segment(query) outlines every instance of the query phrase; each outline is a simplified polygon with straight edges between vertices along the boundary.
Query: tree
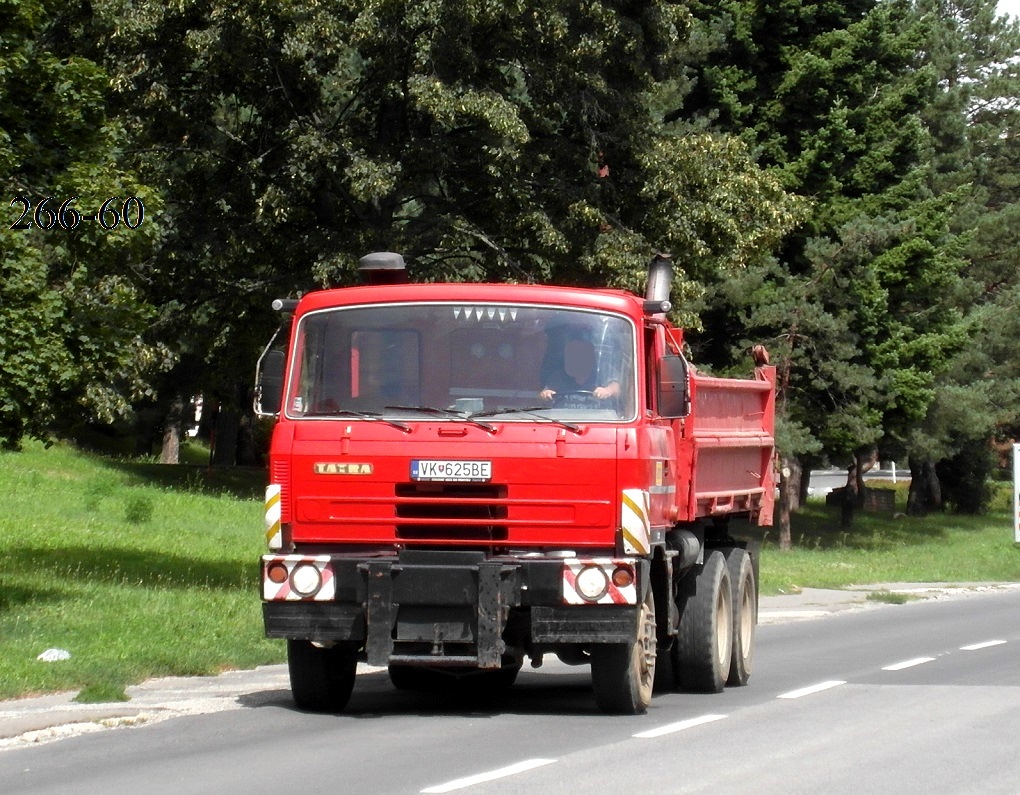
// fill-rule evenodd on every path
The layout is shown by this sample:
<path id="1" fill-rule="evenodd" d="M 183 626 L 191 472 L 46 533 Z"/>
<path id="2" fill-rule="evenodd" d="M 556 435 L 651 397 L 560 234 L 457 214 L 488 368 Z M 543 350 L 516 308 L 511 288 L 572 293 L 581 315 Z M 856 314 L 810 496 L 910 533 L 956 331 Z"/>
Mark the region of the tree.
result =
<path id="1" fill-rule="evenodd" d="M 1015 343 L 1020 246 L 1020 182 L 1016 177 L 1020 154 L 1017 134 L 1020 124 L 1020 23 L 997 16 L 993 0 L 922 0 L 917 7 L 934 24 L 925 59 L 937 73 L 942 91 L 926 117 L 932 133 L 932 188 L 939 192 L 953 191 L 961 197 L 952 223 L 965 242 L 962 253 L 970 266 L 954 300 L 967 318 L 968 345 L 950 358 L 925 421 L 913 433 L 910 446 L 918 476 L 912 483 L 910 509 L 917 514 L 940 506 L 944 495 L 956 510 L 975 512 L 982 509 L 981 489 L 974 489 L 975 475 L 988 471 L 989 439 L 1016 424 L 1020 369 Z"/>
<path id="2" fill-rule="evenodd" d="M 707 318 L 737 318 L 738 323 L 705 322 L 710 331 L 699 340 L 705 354 L 725 367 L 753 341 L 774 347 L 788 392 L 786 417 L 797 429 L 785 456 L 811 455 L 818 445 L 829 459 L 854 462 L 872 455 L 875 445 L 903 445 L 909 429 L 922 420 L 933 399 L 935 379 L 964 338 L 960 309 L 953 302 L 964 261 L 950 223 L 955 196 L 932 195 L 927 177 L 930 136 L 923 116 L 937 95 L 936 73 L 916 56 L 928 38 L 928 23 L 905 2 L 832 3 L 821 0 L 796 2 L 703 4 L 694 8 L 702 29 L 715 32 L 721 45 L 709 63 L 693 71 L 698 86 L 684 107 L 718 128 L 744 137 L 787 190 L 812 197 L 810 217 L 785 242 L 777 259 L 746 276 L 759 287 L 748 291 L 731 282 L 712 285 Z"/>
<path id="3" fill-rule="evenodd" d="M 85 418 L 108 422 L 126 415 L 130 402 L 146 393 L 150 377 L 169 361 L 165 347 L 144 342 L 141 336 L 152 310 L 144 300 L 145 259 L 159 233 L 159 225 L 150 221 L 132 230 L 125 225 L 109 230 L 79 217 L 99 210 L 107 198 L 135 196 L 151 213 L 158 212 L 159 198 L 122 165 L 123 130 L 106 115 L 106 76 L 95 63 L 74 53 L 61 27 L 50 22 L 62 7 L 42 0 L 2 4 L 5 32 L 0 37 L 0 181 L 11 201 L 11 216 L 0 238 L 0 404 L 0 446 L 16 449 L 27 434 L 44 438 L 54 429 L 64 429 Z M 115 216 L 106 214 L 108 226 Z"/>

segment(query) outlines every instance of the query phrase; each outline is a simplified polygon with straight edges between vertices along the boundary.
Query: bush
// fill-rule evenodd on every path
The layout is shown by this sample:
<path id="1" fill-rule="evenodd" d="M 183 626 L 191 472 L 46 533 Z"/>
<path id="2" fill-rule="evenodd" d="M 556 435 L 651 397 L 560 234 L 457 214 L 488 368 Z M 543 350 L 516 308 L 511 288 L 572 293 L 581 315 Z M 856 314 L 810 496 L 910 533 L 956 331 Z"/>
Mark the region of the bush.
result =
<path id="1" fill-rule="evenodd" d="M 1013 489 L 1013 485 L 1011 482 L 993 481 L 986 485 L 989 494 L 989 498 L 987 507 L 990 512 L 1001 512 L 1012 513 Z"/>
<path id="2" fill-rule="evenodd" d="M 143 524 L 149 522 L 152 518 L 154 511 L 153 501 L 149 498 L 144 496 L 134 496 L 127 501 L 125 513 L 125 520 L 130 524 Z"/>
<path id="3" fill-rule="evenodd" d="M 987 512 L 989 505 L 989 480 L 993 467 L 992 452 L 986 440 L 972 440 L 965 443 L 958 453 L 951 458 L 938 463 L 936 469 L 941 485 L 943 501 L 954 513 L 975 515 Z"/>

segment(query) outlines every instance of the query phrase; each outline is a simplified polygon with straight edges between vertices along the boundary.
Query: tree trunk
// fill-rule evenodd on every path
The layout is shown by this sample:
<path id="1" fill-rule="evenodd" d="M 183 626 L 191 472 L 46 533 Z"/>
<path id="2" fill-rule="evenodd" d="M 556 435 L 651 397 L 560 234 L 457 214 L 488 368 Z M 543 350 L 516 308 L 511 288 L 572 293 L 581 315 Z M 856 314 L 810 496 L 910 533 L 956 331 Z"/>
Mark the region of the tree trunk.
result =
<path id="1" fill-rule="evenodd" d="M 221 404 L 215 420 L 215 443 L 212 455 L 212 464 L 222 466 L 232 466 L 236 463 L 237 445 L 240 422 L 240 413 L 237 409 Z"/>
<path id="2" fill-rule="evenodd" d="M 797 459 L 800 467 L 799 476 L 799 480 L 798 497 L 799 501 L 797 505 L 793 510 L 799 510 L 800 506 L 805 503 L 810 495 L 810 475 L 811 471 L 818 463 L 811 458 Z"/>
<path id="3" fill-rule="evenodd" d="M 177 393 L 172 399 L 165 418 L 161 452 L 159 462 L 165 464 L 179 464 L 181 434 L 184 412 L 184 399 Z"/>
<path id="4" fill-rule="evenodd" d="M 911 516 L 923 516 L 932 511 L 940 510 L 942 506 L 941 487 L 936 470 L 934 461 L 928 458 L 919 459 L 912 456 L 908 459 L 911 473 L 911 481 L 907 504 L 907 514 Z"/>
<path id="5" fill-rule="evenodd" d="M 783 551 L 792 550 L 791 517 L 791 512 L 799 508 L 799 490 L 801 478 L 801 464 L 797 458 L 782 456 L 780 460 L 779 507 L 779 548 Z"/>
<path id="6" fill-rule="evenodd" d="M 866 496 L 866 488 L 864 480 L 864 475 L 878 464 L 878 451 L 877 447 L 873 447 L 858 450 L 855 456 L 856 462 L 856 469 L 855 473 L 856 481 L 856 507 L 860 509 L 864 507 Z"/>
<path id="7" fill-rule="evenodd" d="M 858 472 L 859 468 L 855 459 L 855 463 L 848 468 L 847 481 L 843 491 L 841 506 L 841 527 L 848 528 L 853 525 L 855 514 L 862 496 L 859 492 L 859 482 L 861 482 Z"/>
<path id="8" fill-rule="evenodd" d="M 164 418 L 159 407 L 152 405 L 146 405 L 135 409 L 135 456 L 146 457 L 153 455 L 153 451 L 156 444 L 160 439 L 162 425 Z"/>

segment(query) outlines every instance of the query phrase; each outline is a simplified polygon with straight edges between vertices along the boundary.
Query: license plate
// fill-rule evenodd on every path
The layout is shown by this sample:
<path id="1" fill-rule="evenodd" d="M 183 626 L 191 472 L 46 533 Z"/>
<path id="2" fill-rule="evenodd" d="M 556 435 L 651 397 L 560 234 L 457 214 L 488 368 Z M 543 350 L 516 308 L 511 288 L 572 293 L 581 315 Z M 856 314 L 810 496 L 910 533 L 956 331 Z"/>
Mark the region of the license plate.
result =
<path id="1" fill-rule="evenodd" d="M 418 481 L 491 481 L 491 461 L 435 460 L 411 460 L 411 479 Z"/>

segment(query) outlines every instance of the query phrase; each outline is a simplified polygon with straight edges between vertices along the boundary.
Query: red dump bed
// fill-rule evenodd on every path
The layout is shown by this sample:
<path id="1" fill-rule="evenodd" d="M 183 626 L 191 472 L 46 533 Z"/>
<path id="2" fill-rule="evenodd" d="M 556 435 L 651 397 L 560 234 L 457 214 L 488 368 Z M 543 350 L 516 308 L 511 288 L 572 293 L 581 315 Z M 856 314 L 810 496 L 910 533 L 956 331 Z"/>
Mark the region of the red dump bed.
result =
<path id="1" fill-rule="evenodd" d="M 681 522 L 738 512 L 750 512 L 760 526 L 772 523 L 774 480 L 774 429 L 775 367 L 758 367 L 754 379 L 718 378 L 691 373 L 692 414 L 684 421 L 678 444 L 680 471 L 678 500 Z"/>

